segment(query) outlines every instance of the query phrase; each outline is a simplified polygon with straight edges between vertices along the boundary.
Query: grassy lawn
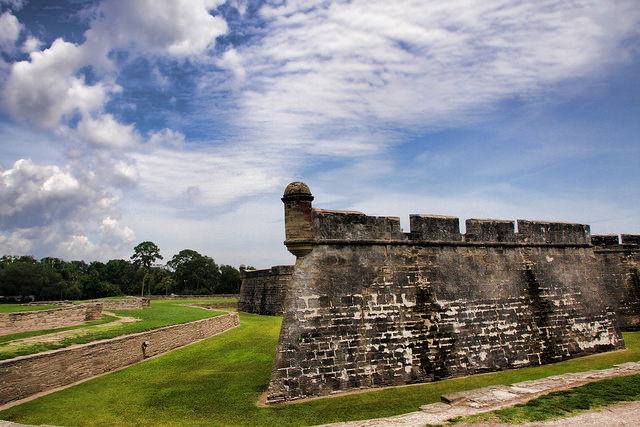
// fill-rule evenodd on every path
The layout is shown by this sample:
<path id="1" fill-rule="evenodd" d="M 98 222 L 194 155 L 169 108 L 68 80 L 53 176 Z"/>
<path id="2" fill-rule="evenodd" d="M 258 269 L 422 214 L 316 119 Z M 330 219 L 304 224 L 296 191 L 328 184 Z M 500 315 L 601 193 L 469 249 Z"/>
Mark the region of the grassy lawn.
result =
<path id="1" fill-rule="evenodd" d="M 134 310 L 110 310 L 113 314 L 141 319 L 141 321 L 121 324 L 119 325 L 98 327 L 97 325 L 116 320 L 112 317 L 103 315 L 103 320 L 88 323 L 84 325 L 44 331 L 38 331 L 7 335 L 0 337 L 0 361 L 23 355 L 32 354 L 44 351 L 67 347 L 76 344 L 80 344 L 149 330 L 171 325 L 185 323 L 219 315 L 221 312 L 177 305 L 194 302 L 196 300 L 181 300 L 179 301 L 152 301 L 149 308 Z M 31 345 L 15 346 L 6 345 L 7 341 L 81 328 L 90 330 L 86 333 L 80 333 L 64 338 L 59 341 L 50 343 L 36 343 Z"/>
<path id="2" fill-rule="evenodd" d="M 417 386 L 392 388 L 357 394 L 315 400 L 267 408 L 256 407 L 255 403 L 268 384 L 280 327 L 281 318 L 240 313 L 242 326 L 222 334 L 112 374 L 107 375 L 0 412 L 0 419 L 29 424 L 43 424 L 83 426 L 180 426 L 300 426 L 389 416 L 418 410 L 418 406 L 439 401 L 442 394 L 499 384 L 507 384 L 569 372 L 608 368 L 617 363 L 640 360 L 640 332 L 625 334 L 628 350 L 587 357 L 546 366 L 478 375 Z"/>
<path id="3" fill-rule="evenodd" d="M 37 311 L 41 310 L 56 309 L 61 307 L 58 305 L 43 305 L 25 306 L 18 303 L 0 303 L 0 313 L 9 313 L 31 311 Z"/>
<path id="4" fill-rule="evenodd" d="M 459 417 L 455 419 L 453 423 L 462 422 L 520 423 L 529 422 L 540 422 L 556 418 L 572 416 L 585 411 L 615 404 L 621 402 L 635 401 L 640 400 L 640 374 L 607 379 L 591 383 L 569 390 L 553 392 L 523 404 L 465 418 Z"/>

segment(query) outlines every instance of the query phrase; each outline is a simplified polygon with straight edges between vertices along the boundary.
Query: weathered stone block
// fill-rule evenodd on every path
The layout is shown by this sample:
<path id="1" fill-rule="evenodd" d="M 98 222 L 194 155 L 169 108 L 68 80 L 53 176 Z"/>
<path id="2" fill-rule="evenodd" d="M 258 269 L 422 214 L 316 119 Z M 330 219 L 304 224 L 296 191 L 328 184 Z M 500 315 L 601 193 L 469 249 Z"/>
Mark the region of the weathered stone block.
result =
<path id="1" fill-rule="evenodd" d="M 427 215 L 410 215 L 410 221 L 411 239 L 415 240 L 432 241 L 436 242 L 443 241 L 462 241 L 462 236 L 460 233 L 459 221 L 458 217 Z"/>

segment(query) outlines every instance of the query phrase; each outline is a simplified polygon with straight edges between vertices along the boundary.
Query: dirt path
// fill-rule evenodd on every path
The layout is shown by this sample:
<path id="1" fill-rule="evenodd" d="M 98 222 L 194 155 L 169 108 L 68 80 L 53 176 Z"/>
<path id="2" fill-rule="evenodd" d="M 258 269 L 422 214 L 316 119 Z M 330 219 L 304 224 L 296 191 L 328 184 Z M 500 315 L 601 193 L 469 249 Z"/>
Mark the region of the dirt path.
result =
<path id="1" fill-rule="evenodd" d="M 447 394 L 442 396 L 442 402 L 422 406 L 419 411 L 392 417 L 369 420 L 330 424 L 326 426 L 341 427 L 381 427 L 386 426 L 421 427 L 427 424 L 441 424 L 452 418 L 468 416 L 488 412 L 526 402 L 545 394 L 555 391 L 571 389 L 588 383 L 611 377 L 636 374 L 640 373 L 640 362 L 631 362 L 613 366 L 611 369 L 590 371 L 579 373 L 572 373 L 513 384 L 509 386 L 494 386 L 463 392 Z M 574 424 L 567 424 L 567 419 L 557 420 L 558 424 L 529 423 L 528 426 L 547 425 L 572 425 L 581 426 L 592 425 L 603 426 L 618 425 L 622 426 L 629 425 L 639 426 L 640 422 L 628 424 L 613 424 L 618 418 L 611 415 L 612 411 L 621 411 L 620 420 L 638 420 L 640 416 L 640 403 L 628 405 L 620 405 L 587 412 L 593 416 L 594 424 L 586 424 L 589 420 L 585 412 L 585 420 L 578 421 Z M 471 424 L 475 426 L 500 425 L 501 424 Z M 627 411 L 636 415 L 628 416 Z M 458 426 L 469 424 L 454 424 Z"/>

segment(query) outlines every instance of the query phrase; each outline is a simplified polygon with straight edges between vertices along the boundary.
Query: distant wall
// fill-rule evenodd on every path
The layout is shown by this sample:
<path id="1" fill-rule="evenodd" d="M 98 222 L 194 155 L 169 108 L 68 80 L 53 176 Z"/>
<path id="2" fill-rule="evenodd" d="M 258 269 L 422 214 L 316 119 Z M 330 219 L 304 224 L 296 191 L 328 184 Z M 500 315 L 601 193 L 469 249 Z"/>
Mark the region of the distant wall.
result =
<path id="1" fill-rule="evenodd" d="M 234 312 L 214 317 L 183 324 L 166 327 L 150 331 L 33 355 L 24 356 L 0 362 L 0 404 L 22 399 L 37 393 L 68 385 L 136 363 L 143 360 L 218 334 L 239 325 L 238 314 Z M 146 348 L 142 344 L 147 343 Z"/>
<path id="2" fill-rule="evenodd" d="M 122 310 L 141 309 L 146 308 L 150 306 L 150 298 L 144 297 L 137 297 L 135 298 L 126 298 L 114 300 L 110 299 L 105 299 L 94 301 L 93 302 L 102 304 L 104 310 Z"/>
<path id="3" fill-rule="evenodd" d="M 403 232 L 396 217 L 371 217 L 358 212 L 332 211 L 311 208 L 312 195 L 303 183 L 294 183 L 284 191 L 286 243 L 297 259 L 285 302 L 283 323 L 267 396 L 270 402 L 331 394 L 337 391 L 425 382 L 483 372 L 556 362 L 570 358 L 624 347 L 613 306 L 602 302 L 614 297 L 600 283 L 601 267 L 592 247 L 589 225 L 523 220 L 516 221 L 472 219 L 466 220 L 466 234 L 460 234 L 459 218 L 447 216 L 410 215 L 410 232 Z M 311 233 L 295 230 L 301 222 L 306 227 L 311 222 Z M 302 213 L 289 218 L 299 206 Z"/>
<path id="4" fill-rule="evenodd" d="M 101 320 L 102 308 L 102 303 L 87 303 L 54 309 L 11 313 L 0 313 L 0 335 L 4 335 L 22 332 L 48 329 L 52 329 L 83 324 L 88 321 Z"/>
<path id="5" fill-rule="evenodd" d="M 241 270 L 242 278 L 242 282 L 238 304 L 238 310 L 244 312 L 265 315 L 282 315 L 285 298 L 289 281 L 293 272 L 293 266 L 287 265 L 283 265 L 261 270 Z"/>
<path id="6" fill-rule="evenodd" d="M 152 295 L 150 298 L 153 300 L 173 300 L 192 299 L 196 300 L 197 299 L 210 299 L 233 298 L 238 298 L 239 294 L 214 294 L 210 295 Z"/>
<path id="7" fill-rule="evenodd" d="M 620 238 L 616 235 L 592 235 L 595 256 L 598 258 L 601 269 L 600 277 L 603 287 L 607 290 L 604 294 L 608 305 L 612 306 L 617 313 L 619 324 L 622 330 L 640 330 L 640 235 L 623 234 Z"/>

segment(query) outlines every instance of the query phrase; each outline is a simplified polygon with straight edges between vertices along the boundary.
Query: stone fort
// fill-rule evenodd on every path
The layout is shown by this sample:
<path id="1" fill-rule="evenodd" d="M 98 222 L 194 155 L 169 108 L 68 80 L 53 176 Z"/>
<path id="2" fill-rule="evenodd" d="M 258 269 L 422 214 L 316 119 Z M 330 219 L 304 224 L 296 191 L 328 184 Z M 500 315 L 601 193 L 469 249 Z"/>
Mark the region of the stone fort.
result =
<path id="1" fill-rule="evenodd" d="M 295 266 L 278 266 L 268 270 L 244 271 L 239 307 L 243 311 L 283 314 L 283 322 L 267 396 L 268 403 L 298 399 L 357 389 L 412 384 L 484 372 L 549 363 L 625 347 L 619 328 L 640 328 L 640 288 L 638 281 L 640 235 L 623 235 L 621 244 L 616 236 L 591 236 L 589 225 L 521 220 L 516 221 L 467 219 L 465 235 L 460 233 L 458 217 L 410 215 L 410 233 L 403 232 L 397 217 L 372 217 L 359 212 L 323 210 L 311 207 L 314 198 L 305 183 L 295 182 L 286 187 L 284 198 L 286 246 L 297 258 Z"/>

